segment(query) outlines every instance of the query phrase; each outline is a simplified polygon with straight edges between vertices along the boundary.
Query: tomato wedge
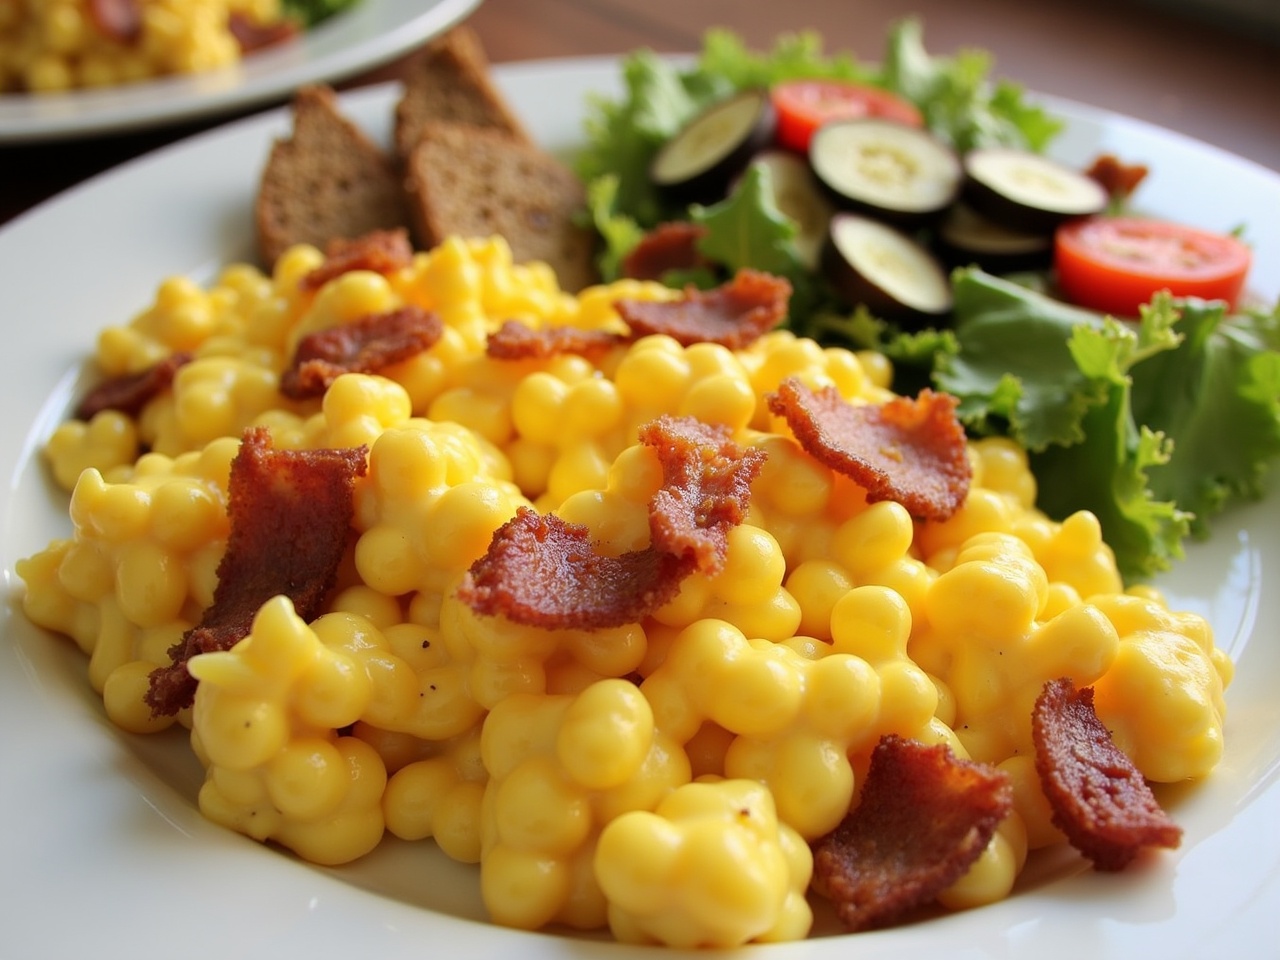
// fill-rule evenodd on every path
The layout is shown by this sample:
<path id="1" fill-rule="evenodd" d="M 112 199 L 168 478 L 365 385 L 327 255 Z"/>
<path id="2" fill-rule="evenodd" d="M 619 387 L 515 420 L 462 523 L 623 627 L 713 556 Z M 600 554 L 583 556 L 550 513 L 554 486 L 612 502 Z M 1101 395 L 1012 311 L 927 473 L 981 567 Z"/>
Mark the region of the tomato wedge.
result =
<path id="1" fill-rule="evenodd" d="M 777 117 L 777 140 L 781 146 L 800 152 L 807 152 L 809 142 L 815 130 L 828 120 L 876 117 L 894 120 L 916 127 L 923 127 L 923 115 L 912 103 L 886 90 L 866 85 L 843 81 L 814 79 L 786 81 L 773 86 L 771 94 Z"/>
<path id="2" fill-rule="evenodd" d="M 1140 218 L 1099 216 L 1068 222 L 1056 230 L 1054 264 L 1063 296 L 1079 305 L 1120 317 L 1138 317 L 1140 306 L 1149 302 L 1155 292 L 1167 288 L 1173 295 L 1225 300 L 1232 309 L 1240 299 L 1252 257 L 1249 247 L 1234 237 L 1176 223 Z"/>

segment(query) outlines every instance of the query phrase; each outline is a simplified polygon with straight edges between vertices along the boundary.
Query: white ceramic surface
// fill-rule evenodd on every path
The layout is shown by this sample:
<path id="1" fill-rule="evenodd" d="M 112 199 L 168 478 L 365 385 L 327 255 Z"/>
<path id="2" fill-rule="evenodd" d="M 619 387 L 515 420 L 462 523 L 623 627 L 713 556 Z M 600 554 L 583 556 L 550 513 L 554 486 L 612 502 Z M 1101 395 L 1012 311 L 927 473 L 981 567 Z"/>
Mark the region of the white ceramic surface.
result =
<path id="1" fill-rule="evenodd" d="M 180 272 L 207 282 L 221 263 L 252 254 L 251 209 L 254 181 L 271 137 L 287 131 L 287 116 L 276 110 L 182 142 L 74 189 L 0 229 L 0 306 L 9 340 L 0 358 L 6 405 L 0 431 L 0 563 L 7 591 L 0 627 L 0 957 L 261 958 L 494 958 L 659 960 L 673 954 L 563 936 L 512 932 L 482 922 L 476 868 L 453 864 L 430 845 L 389 842 L 361 863 L 338 869 L 316 868 L 203 821 L 193 800 L 202 775 L 179 734 L 151 738 L 126 736 L 110 726 L 85 680 L 85 660 L 70 643 L 30 627 L 19 612 L 13 564 L 69 529 L 64 502 L 41 473 L 36 451 L 75 393 L 80 369 L 100 326 L 124 321 L 148 302 L 159 279 Z M 880 932 L 843 937 L 825 917 L 814 939 L 731 954 L 761 960 L 996 958 L 1272 958 L 1280 939 L 1280 625 L 1280 490 L 1266 501 L 1231 511 L 1163 583 L 1175 605 L 1205 614 L 1239 667 L 1230 691 L 1226 757 L 1211 779 L 1197 787 L 1164 791 L 1162 797 L 1186 834 L 1180 850 L 1151 857 L 1121 875 L 1094 874 L 1069 852 L 1033 865 L 1014 896 L 1000 904 Z M 1054 101 L 1071 126 L 1054 154 L 1077 163 L 1104 149 L 1154 167 L 1141 197 L 1152 212 L 1224 230 L 1244 222 L 1258 254 L 1252 287 L 1267 298 L 1280 296 L 1280 176 L 1202 144 L 1098 110 Z M 593 60 L 512 65 L 497 71 L 505 91 L 547 146 L 566 151 L 578 140 L 584 91 L 618 89 L 614 64 Z M 388 136 L 395 89 L 375 87 L 347 97 L 347 110 L 376 136 Z"/>
<path id="2" fill-rule="evenodd" d="M 393 60 L 466 17 L 481 0 L 362 0 L 353 8 L 334 16 L 290 43 L 258 51 L 232 66 L 196 75 L 176 76 L 105 90 L 71 92 L 63 95 L 0 94 L 0 144 L 42 141 L 128 131 L 225 114 L 284 99 L 300 85 L 315 82 L 333 82 Z"/>

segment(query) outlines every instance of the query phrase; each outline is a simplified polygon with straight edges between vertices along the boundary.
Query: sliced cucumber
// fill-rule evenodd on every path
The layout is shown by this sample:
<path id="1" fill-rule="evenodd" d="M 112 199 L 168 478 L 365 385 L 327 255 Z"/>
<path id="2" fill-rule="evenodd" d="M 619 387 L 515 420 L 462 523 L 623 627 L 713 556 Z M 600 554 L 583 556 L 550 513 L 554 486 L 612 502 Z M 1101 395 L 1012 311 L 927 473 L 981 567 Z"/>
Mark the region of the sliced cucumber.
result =
<path id="1" fill-rule="evenodd" d="M 658 150 L 650 165 L 649 174 L 654 185 L 675 199 L 685 202 L 709 202 L 723 198 L 729 184 L 745 167 L 755 153 L 771 142 L 776 125 L 775 112 L 767 91 L 753 89 L 740 92 L 709 107 L 694 117 Z"/>
<path id="2" fill-rule="evenodd" d="M 949 312 L 952 306 L 952 292 L 947 274 L 935 256 L 922 245 L 903 232 L 880 221 L 852 213 L 837 213 L 831 220 L 822 259 L 824 273 L 840 295 L 852 305 L 864 304 L 872 313 L 887 319 L 934 321 Z"/>
<path id="3" fill-rule="evenodd" d="M 996 273 L 1049 267 L 1053 257 L 1053 233 L 1017 231 L 1000 225 L 978 214 L 964 202 L 957 202 L 949 209 L 937 226 L 934 245 L 944 261 L 953 266 L 977 265 L 990 272 Z"/>
<path id="4" fill-rule="evenodd" d="M 955 151 L 928 131 L 878 117 L 828 122 L 818 129 L 810 142 L 809 157 L 814 173 L 840 207 L 874 215 L 902 226 L 915 226 L 927 221 L 948 207 L 958 195 L 963 178 L 963 170 Z"/>
<path id="5" fill-rule="evenodd" d="M 964 158 L 965 180 L 963 191 L 965 199 L 977 212 L 998 224 L 1017 230 L 1047 232 L 1066 220 L 1100 212 L 1106 207 L 1109 198 L 1103 186 L 1085 174 L 1036 153 L 1007 147 L 993 147 L 971 150 Z"/>
<path id="6" fill-rule="evenodd" d="M 779 211 L 795 223 L 798 232 L 793 241 L 804 265 L 812 270 L 818 267 L 821 249 L 826 237 L 828 224 L 834 209 L 818 184 L 808 164 L 800 155 L 787 150 L 771 149 L 762 151 L 752 159 L 750 166 L 761 165 L 768 170 L 774 204 Z"/>

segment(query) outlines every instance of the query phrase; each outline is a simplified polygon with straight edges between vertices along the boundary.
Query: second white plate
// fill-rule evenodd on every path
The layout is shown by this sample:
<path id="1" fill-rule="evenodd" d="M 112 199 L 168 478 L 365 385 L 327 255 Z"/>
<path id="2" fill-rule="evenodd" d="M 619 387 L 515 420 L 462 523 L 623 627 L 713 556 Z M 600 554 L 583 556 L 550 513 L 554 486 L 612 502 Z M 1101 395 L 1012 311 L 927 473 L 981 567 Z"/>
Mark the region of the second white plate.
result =
<path id="1" fill-rule="evenodd" d="M 233 66 L 200 74 L 169 77 L 111 89 L 79 91 L 56 95 L 0 94 L 0 144 L 43 141 L 129 131 L 227 113 L 284 98 L 299 86 L 314 82 L 332 82 L 394 59 L 465 18 L 481 0 L 362 0 L 353 8 L 335 16 L 287 44 L 257 52 Z"/>

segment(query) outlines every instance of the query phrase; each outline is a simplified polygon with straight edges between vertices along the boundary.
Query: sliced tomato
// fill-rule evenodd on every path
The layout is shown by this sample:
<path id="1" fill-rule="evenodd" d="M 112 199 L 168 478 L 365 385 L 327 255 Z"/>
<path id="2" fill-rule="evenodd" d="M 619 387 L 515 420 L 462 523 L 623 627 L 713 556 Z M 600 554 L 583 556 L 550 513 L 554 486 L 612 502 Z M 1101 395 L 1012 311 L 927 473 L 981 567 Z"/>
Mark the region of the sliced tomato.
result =
<path id="1" fill-rule="evenodd" d="M 1240 298 L 1251 262 L 1251 249 L 1234 237 L 1180 224 L 1150 219 L 1099 216 L 1068 222 L 1056 230 L 1054 264 L 1059 285 L 1066 298 L 1079 305 L 1121 317 L 1138 317 L 1140 306 L 1149 302 L 1157 290 L 1168 289 L 1173 295 L 1225 300 L 1234 309 Z"/>
<path id="2" fill-rule="evenodd" d="M 870 116 L 895 120 L 916 127 L 923 126 L 923 116 L 912 103 L 886 90 L 842 80 L 789 80 L 776 85 L 771 92 L 778 122 L 776 138 L 781 146 L 805 153 L 814 131 L 828 120 L 857 118 Z"/>

